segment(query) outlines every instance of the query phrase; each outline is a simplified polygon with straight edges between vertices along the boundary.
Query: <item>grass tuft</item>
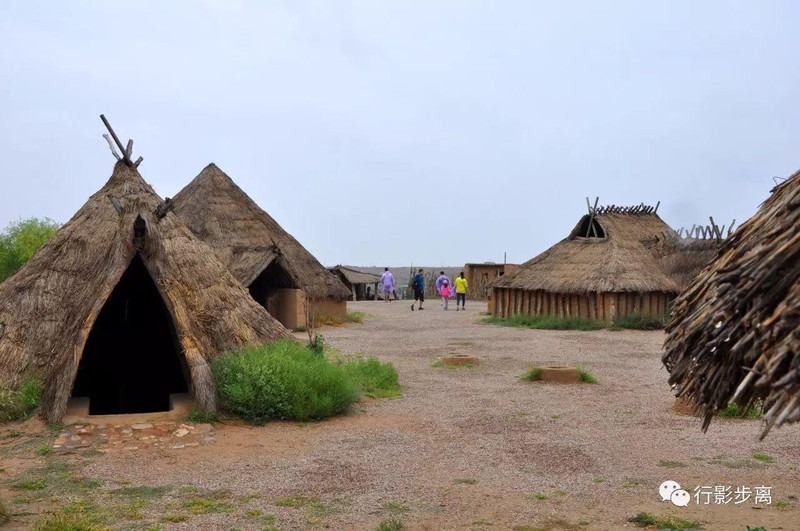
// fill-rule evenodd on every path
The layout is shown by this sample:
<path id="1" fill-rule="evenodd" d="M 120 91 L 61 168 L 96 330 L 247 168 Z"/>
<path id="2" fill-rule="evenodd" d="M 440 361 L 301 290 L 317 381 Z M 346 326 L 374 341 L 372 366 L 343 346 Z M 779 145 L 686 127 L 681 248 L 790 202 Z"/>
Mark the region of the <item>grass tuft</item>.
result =
<path id="1" fill-rule="evenodd" d="M 372 357 L 365 360 L 341 362 L 341 366 L 345 373 L 356 383 L 363 394 L 375 398 L 388 398 L 401 396 L 402 390 L 398 383 L 398 374 L 392 363 L 381 363 L 376 358 Z"/>
<path id="2" fill-rule="evenodd" d="M 19 421 L 25 420 L 34 414 L 39 406 L 44 387 L 41 381 L 35 375 L 27 374 L 16 386 L 10 387 L 0 387 L 0 422 Z"/>
<path id="3" fill-rule="evenodd" d="M 754 405 L 749 406 L 746 411 L 742 411 L 740 407 L 735 403 L 730 403 L 726 408 L 718 412 L 718 416 L 725 418 L 741 418 L 756 419 L 761 417 L 760 406 Z"/>
<path id="4" fill-rule="evenodd" d="M 393 519 L 380 522 L 375 531 L 399 531 L 403 529 L 403 524 L 402 520 L 398 519 Z"/>
<path id="5" fill-rule="evenodd" d="M 578 317 L 560 317 L 548 315 L 538 316 L 517 315 L 509 318 L 493 317 L 488 317 L 482 320 L 488 323 L 512 327 L 538 329 L 567 330 L 600 330 L 608 327 L 610 324 L 600 320 Z"/>
<path id="6" fill-rule="evenodd" d="M 543 371 L 541 367 L 530 366 L 525 374 L 523 374 L 522 379 L 530 381 L 538 381 L 542 379 L 542 375 Z"/>
<path id="7" fill-rule="evenodd" d="M 10 520 L 11 516 L 10 512 L 5 504 L 1 498 L 0 500 L 0 526 L 1 526 Z"/>
<path id="8" fill-rule="evenodd" d="M 762 453 L 754 453 L 753 455 L 753 459 L 766 463 L 772 463 L 774 460 L 774 458 L 766 454 Z"/>
<path id="9" fill-rule="evenodd" d="M 618 328 L 645 330 L 662 330 L 669 320 L 669 316 L 665 315 L 638 313 L 632 313 L 618 319 L 616 324 Z"/>
<path id="10" fill-rule="evenodd" d="M 214 423 L 219 421 L 219 417 L 218 413 L 214 412 L 207 411 L 198 407 L 194 407 L 186 416 L 185 419 L 187 422 L 196 423 Z"/>
<path id="11" fill-rule="evenodd" d="M 35 531 L 110 531 L 111 528 L 100 523 L 95 516 L 79 513 L 53 513 L 45 516 L 37 521 L 31 528 Z"/>
<path id="12" fill-rule="evenodd" d="M 627 520 L 638 527 L 654 527 L 660 530 L 671 531 L 680 531 L 698 529 L 702 527 L 700 523 L 669 515 L 657 517 L 651 513 L 641 512 Z"/>
<path id="13" fill-rule="evenodd" d="M 349 323 L 362 323 L 364 319 L 365 315 L 363 312 L 351 311 L 347 311 L 346 321 Z"/>
<path id="14" fill-rule="evenodd" d="M 593 384 L 597 382 L 597 381 L 593 374 L 587 369 L 584 366 L 580 365 L 577 368 L 578 374 L 581 382 L 584 383 Z"/>

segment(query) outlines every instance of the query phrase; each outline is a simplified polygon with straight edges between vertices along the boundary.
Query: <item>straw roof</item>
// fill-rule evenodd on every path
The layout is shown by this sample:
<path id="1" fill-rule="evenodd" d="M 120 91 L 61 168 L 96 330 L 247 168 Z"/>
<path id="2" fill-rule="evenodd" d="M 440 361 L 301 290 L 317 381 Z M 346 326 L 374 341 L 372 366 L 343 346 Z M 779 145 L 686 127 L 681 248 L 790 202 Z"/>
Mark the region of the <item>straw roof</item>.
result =
<path id="1" fill-rule="evenodd" d="M 381 276 L 361 271 L 341 265 L 330 268 L 331 271 L 340 273 L 350 284 L 374 284 L 380 282 Z"/>
<path id="2" fill-rule="evenodd" d="M 215 409 L 215 389 L 209 363 L 212 358 L 228 349 L 285 337 L 289 333 L 248 295 L 242 286 L 174 214 L 163 208 L 165 204 L 134 168 L 120 161 L 114 168 L 112 176 L 23 268 L 0 285 L 0 385 L 15 385 L 27 371 L 36 371 L 45 384 L 41 411 L 49 420 L 58 421 L 64 414 L 87 338 L 105 302 L 135 256 L 139 254 L 168 307 L 190 371 L 195 396 L 201 406 L 210 410 Z M 135 225 L 141 229 L 136 238 Z"/>
<path id="3" fill-rule="evenodd" d="M 266 212 L 262 209 L 221 170 L 212 163 L 202 170 L 198 176 L 174 197 L 175 212 L 198 237 L 210 245 L 220 260 L 243 285 L 248 286 L 273 262 L 277 262 L 290 278 L 296 287 L 303 290 L 309 299 L 329 299 L 344 300 L 351 294 L 338 278 L 326 269 L 295 239 L 289 234 Z"/>
<path id="4" fill-rule="evenodd" d="M 732 401 L 745 408 L 762 399 L 766 424 L 761 438 L 774 426 L 800 421 L 800 171 L 772 190 L 772 194 L 755 215 L 739 228 L 725 243 L 713 265 L 701 273 L 676 301 L 672 319 L 667 328 L 666 351 L 662 359 L 670 374 L 669 382 L 704 415 L 703 430 L 707 428 L 717 411 Z"/>
<path id="5" fill-rule="evenodd" d="M 605 237 L 584 237 L 590 220 L 588 215 L 584 215 L 568 237 L 512 271 L 500 277 L 492 283 L 493 287 L 548 291 L 554 293 L 584 294 L 588 292 L 658 292 L 679 293 L 679 288 L 675 281 L 662 271 L 654 255 L 644 244 L 670 229 L 656 213 L 640 212 L 625 213 L 614 210 L 595 214 L 593 219 L 601 228 Z"/>

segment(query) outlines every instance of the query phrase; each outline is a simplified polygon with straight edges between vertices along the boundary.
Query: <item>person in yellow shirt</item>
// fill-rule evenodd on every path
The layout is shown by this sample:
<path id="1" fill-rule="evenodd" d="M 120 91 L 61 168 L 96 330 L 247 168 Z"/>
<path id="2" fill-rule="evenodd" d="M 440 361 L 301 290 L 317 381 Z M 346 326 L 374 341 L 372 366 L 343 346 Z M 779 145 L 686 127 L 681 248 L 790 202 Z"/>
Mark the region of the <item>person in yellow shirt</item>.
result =
<path id="1" fill-rule="evenodd" d="M 465 303 L 468 284 L 463 271 L 461 271 L 459 275 L 455 280 L 456 296 L 456 311 L 459 311 L 459 301 L 461 304 L 461 310 L 465 312 Z"/>

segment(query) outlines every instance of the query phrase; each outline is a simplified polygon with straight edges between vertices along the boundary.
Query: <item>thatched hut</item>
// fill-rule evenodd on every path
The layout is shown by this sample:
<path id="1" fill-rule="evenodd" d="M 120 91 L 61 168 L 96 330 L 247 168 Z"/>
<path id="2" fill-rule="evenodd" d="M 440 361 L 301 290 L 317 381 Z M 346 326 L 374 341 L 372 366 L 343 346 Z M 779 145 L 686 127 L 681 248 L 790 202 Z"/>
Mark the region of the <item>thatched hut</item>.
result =
<path id="1" fill-rule="evenodd" d="M 337 265 L 329 270 L 338 277 L 346 287 L 350 290 L 351 294 L 348 299 L 352 301 L 371 300 L 377 300 L 378 296 L 378 289 L 381 278 L 380 276 L 340 265 Z"/>
<path id="2" fill-rule="evenodd" d="M 88 397 L 90 414 L 162 411 L 170 409 L 170 393 L 192 392 L 200 407 L 215 410 L 215 388 L 209 364 L 213 357 L 228 349 L 285 337 L 288 332 L 251 299 L 241 285 L 177 217 L 142 178 L 135 167 L 118 162 L 110 179 L 22 269 L 0 285 L 0 386 L 14 386 L 29 372 L 35 372 L 46 385 L 40 410 L 50 421 L 58 421 L 64 414 L 71 396 Z"/>
<path id="3" fill-rule="evenodd" d="M 613 321 L 632 313 L 666 314 L 670 303 L 680 290 L 678 284 L 663 271 L 650 247 L 661 235 L 669 233 L 670 229 L 658 215 L 653 207 L 640 206 L 627 208 L 603 207 L 583 216 L 569 236 L 549 249 L 493 282 L 493 315 L 503 317 L 518 315 L 554 315 L 562 317 L 578 316 Z"/>
<path id="4" fill-rule="evenodd" d="M 762 399 L 766 424 L 762 437 L 774 426 L 800 421 L 800 171 L 772 190 L 772 194 L 755 215 L 737 229 L 724 244 L 718 257 L 711 266 L 703 271 L 675 302 L 672 319 L 667 328 L 666 351 L 662 359 L 670 373 L 669 382 L 675 386 L 678 395 L 684 397 L 704 415 L 703 429 L 707 428 L 717 411 L 735 401 L 743 410 Z"/>
<path id="5" fill-rule="evenodd" d="M 346 317 L 346 301 L 351 292 L 293 237 L 289 234 L 266 212 L 262 209 L 221 170 L 215 164 L 209 164 L 198 176 L 174 197 L 175 212 L 197 236 L 211 247 L 218 258 L 249 291 L 253 298 L 289 329 L 305 326 L 307 313 L 317 319 L 344 321 Z"/>

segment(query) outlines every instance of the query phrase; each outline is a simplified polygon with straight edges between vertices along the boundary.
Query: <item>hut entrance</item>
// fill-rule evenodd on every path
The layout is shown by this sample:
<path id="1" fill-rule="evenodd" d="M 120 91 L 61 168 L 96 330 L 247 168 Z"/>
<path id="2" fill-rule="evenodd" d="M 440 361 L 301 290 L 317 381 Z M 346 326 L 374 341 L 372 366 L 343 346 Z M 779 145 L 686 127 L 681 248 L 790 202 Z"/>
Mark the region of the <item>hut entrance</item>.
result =
<path id="1" fill-rule="evenodd" d="M 268 265 L 248 287 L 250 293 L 253 298 L 270 313 L 274 315 L 274 312 L 269 312 L 272 306 L 274 311 L 275 299 L 280 289 L 291 289 L 295 288 L 294 283 L 284 269 L 275 261 Z"/>
<path id="2" fill-rule="evenodd" d="M 188 367 L 180 349 L 172 318 L 141 258 L 137 253 L 102 308 L 91 330 L 84 349 L 73 390 L 73 397 L 89 397 L 89 415 L 140 413 L 166 411 L 171 410 L 170 393 L 186 393 L 189 387 Z"/>

